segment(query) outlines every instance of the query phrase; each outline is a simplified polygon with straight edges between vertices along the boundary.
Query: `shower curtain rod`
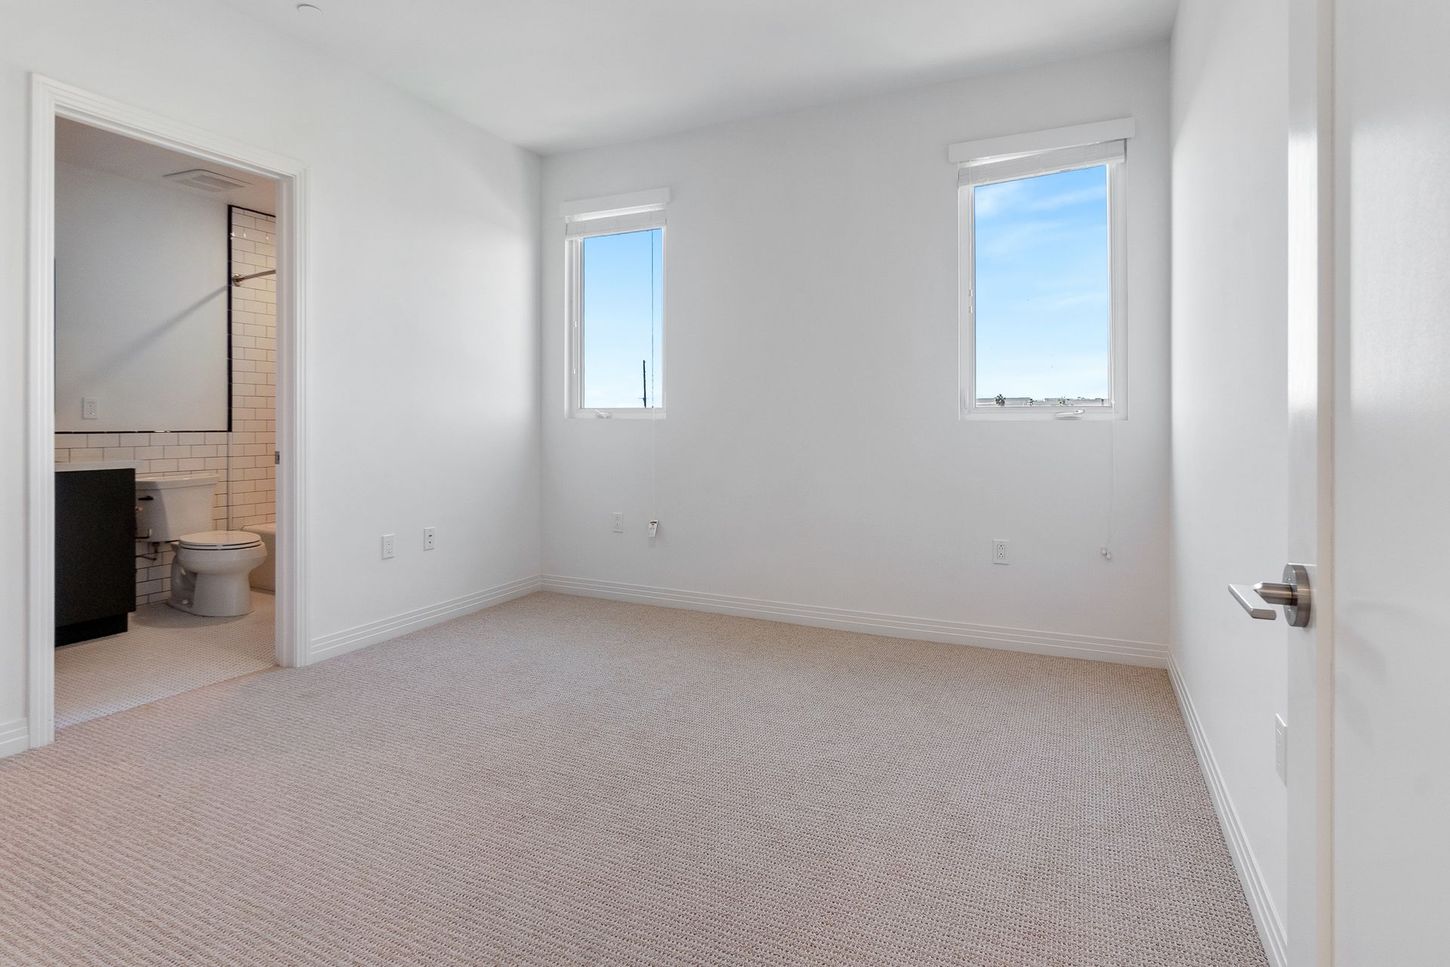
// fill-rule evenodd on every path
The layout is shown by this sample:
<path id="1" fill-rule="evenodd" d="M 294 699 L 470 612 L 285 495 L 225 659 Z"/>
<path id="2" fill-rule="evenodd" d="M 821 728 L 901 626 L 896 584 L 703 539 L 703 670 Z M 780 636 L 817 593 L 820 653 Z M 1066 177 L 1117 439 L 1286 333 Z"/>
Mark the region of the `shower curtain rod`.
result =
<path id="1" fill-rule="evenodd" d="M 235 274 L 231 276 L 231 283 L 234 287 L 239 285 L 245 281 L 275 274 L 277 270 L 272 269 L 245 275 Z"/>

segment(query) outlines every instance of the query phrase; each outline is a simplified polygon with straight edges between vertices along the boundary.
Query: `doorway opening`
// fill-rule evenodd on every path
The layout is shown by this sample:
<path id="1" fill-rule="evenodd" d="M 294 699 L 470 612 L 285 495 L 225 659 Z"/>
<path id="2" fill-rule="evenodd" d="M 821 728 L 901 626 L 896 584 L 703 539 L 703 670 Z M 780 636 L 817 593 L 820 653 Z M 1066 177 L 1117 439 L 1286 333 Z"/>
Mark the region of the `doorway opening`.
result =
<path id="1" fill-rule="evenodd" d="M 31 335 L 30 658 L 28 745 L 45 745 L 63 728 L 205 685 L 283 665 L 307 663 L 301 588 L 303 547 L 301 379 L 303 170 L 301 166 L 38 77 L 35 82 Z"/>

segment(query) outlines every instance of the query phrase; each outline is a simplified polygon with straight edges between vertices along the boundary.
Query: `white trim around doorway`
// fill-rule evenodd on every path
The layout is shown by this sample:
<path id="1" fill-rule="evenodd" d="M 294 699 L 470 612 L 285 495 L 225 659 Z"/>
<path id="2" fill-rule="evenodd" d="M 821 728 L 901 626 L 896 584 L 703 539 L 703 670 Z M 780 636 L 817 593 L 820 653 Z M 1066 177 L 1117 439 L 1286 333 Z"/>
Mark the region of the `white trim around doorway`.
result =
<path id="1" fill-rule="evenodd" d="M 28 675 L 26 745 L 34 749 L 54 740 L 54 385 L 55 121 L 59 117 L 275 179 L 278 183 L 278 323 L 277 428 L 280 462 L 277 475 L 277 662 L 289 668 L 310 663 L 306 585 L 307 562 L 305 362 L 307 301 L 308 177 L 303 163 L 33 73 L 32 84 L 27 392 L 27 538 L 28 570 L 27 607 Z"/>

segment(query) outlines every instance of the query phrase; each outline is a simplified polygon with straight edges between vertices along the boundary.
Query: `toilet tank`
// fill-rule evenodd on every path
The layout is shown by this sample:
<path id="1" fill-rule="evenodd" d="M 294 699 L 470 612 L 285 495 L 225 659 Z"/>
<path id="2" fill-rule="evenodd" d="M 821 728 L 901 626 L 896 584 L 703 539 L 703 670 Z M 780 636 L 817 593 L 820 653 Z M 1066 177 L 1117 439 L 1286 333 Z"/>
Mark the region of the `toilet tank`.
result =
<path id="1" fill-rule="evenodd" d="M 184 534 L 213 530 L 213 491 L 218 478 L 213 474 L 192 474 L 177 476 L 138 475 L 135 481 L 137 504 L 137 539 L 161 542 L 179 540 Z"/>

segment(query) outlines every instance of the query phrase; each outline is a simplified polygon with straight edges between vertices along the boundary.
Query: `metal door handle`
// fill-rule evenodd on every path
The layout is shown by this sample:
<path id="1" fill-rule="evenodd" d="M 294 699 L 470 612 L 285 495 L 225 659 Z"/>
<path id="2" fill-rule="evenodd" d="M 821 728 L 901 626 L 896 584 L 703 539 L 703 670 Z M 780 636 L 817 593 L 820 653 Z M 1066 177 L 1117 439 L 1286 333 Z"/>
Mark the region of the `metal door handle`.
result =
<path id="1" fill-rule="evenodd" d="M 1243 585 L 1230 584 L 1228 588 L 1234 598 L 1252 618 L 1260 620 L 1275 620 L 1274 606 L 1283 606 L 1286 620 L 1292 627 L 1305 627 L 1309 624 L 1312 597 L 1307 566 L 1292 563 L 1285 566 L 1282 582 L 1258 582 L 1251 589 Z M 1250 591 L 1270 607 L 1260 607 L 1250 595 Z"/>
<path id="2" fill-rule="evenodd" d="M 1235 599 L 1252 618 L 1260 620 L 1276 620 L 1276 613 L 1273 609 L 1260 606 L 1251 597 L 1254 589 L 1244 585 L 1229 584 L 1228 588 L 1231 594 Z"/>

